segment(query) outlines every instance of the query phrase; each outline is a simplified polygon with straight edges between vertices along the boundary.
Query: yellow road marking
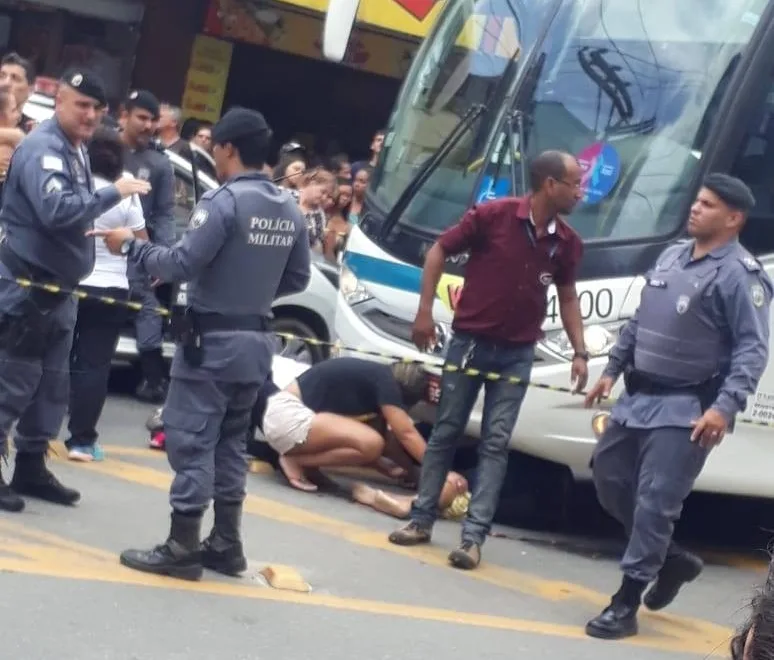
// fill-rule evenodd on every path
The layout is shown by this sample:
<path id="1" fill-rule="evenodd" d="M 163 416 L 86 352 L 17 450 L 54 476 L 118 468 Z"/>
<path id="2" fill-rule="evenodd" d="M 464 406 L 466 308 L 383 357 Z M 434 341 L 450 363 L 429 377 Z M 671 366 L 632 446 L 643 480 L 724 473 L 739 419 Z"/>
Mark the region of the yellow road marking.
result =
<path id="1" fill-rule="evenodd" d="M 580 626 L 557 624 L 492 615 L 454 611 L 445 609 L 393 603 L 364 599 L 275 590 L 260 586 L 229 581 L 216 581 L 186 582 L 134 571 L 120 565 L 116 556 L 108 552 L 73 542 L 69 540 L 0 519 L 0 542 L 6 555 L 0 555 L 0 570 L 32 575 L 175 590 L 180 591 L 320 607 L 338 610 L 435 622 L 583 640 L 588 640 Z M 714 652 L 716 645 L 709 639 L 699 647 L 695 641 L 675 637 L 642 635 L 624 640 L 625 644 L 675 652 L 708 654 Z"/>
<path id="2" fill-rule="evenodd" d="M 770 563 L 770 559 L 766 553 L 762 552 L 760 557 L 740 553 L 719 551 L 701 548 L 697 550 L 704 559 L 709 562 L 734 568 L 759 572 L 768 570 Z M 106 448 L 108 456 L 120 456 L 144 458 L 149 458 L 166 461 L 166 452 L 146 448 L 111 445 Z M 352 478 L 366 479 L 370 481 L 384 481 L 388 483 L 393 483 L 377 471 L 366 468 L 344 468 L 327 469 L 327 472 Z M 251 472 L 260 475 L 271 475 L 276 472 L 268 463 L 254 459 L 251 464 Z M 66 452 L 63 445 L 54 443 L 56 450 Z"/>
<path id="3" fill-rule="evenodd" d="M 407 548 L 390 544 L 384 533 L 251 494 L 246 499 L 244 509 L 247 513 L 316 531 L 354 544 L 397 554 L 437 567 L 449 568 L 446 553 L 443 549 L 431 546 Z M 601 609 L 609 602 L 609 595 L 572 583 L 544 578 L 492 564 L 485 563 L 476 570 L 460 574 L 470 578 L 550 601 L 578 601 Z M 643 612 L 642 620 L 665 638 L 649 638 L 658 649 L 661 644 L 668 644 L 670 649 L 705 654 L 726 643 L 733 631 L 723 626 L 697 618 L 657 613 Z M 171 481 L 171 474 L 136 464 L 117 460 L 109 460 L 99 463 L 84 464 L 86 468 L 102 474 L 168 492 Z"/>

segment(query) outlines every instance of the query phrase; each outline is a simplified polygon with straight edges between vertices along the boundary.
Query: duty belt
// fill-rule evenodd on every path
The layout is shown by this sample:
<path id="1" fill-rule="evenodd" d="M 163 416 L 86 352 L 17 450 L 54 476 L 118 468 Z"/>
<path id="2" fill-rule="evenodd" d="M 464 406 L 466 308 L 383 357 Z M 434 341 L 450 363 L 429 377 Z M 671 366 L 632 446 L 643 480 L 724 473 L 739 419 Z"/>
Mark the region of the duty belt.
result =
<path id="1" fill-rule="evenodd" d="M 717 375 L 701 383 L 691 384 L 670 384 L 657 381 L 647 374 L 632 368 L 624 371 L 624 381 L 626 390 L 629 395 L 640 393 L 648 395 L 661 396 L 693 394 L 698 397 L 703 410 L 707 409 L 714 401 L 724 380 L 721 375 Z"/>
<path id="2" fill-rule="evenodd" d="M 38 283 L 59 284 L 58 278 L 49 272 L 22 259 L 8 247 L 6 240 L 1 240 L 0 245 L 0 260 L 7 268 L 13 277 L 19 279 L 27 279 Z M 55 293 L 34 288 L 31 295 L 39 302 L 48 301 L 52 303 L 57 303 L 66 299 L 69 294 L 65 293 Z M 64 283 L 60 285 L 66 289 L 73 288 Z"/>
<path id="3" fill-rule="evenodd" d="M 266 332 L 269 328 L 269 318 L 259 315 L 225 315 L 214 313 L 209 313 L 191 312 L 195 319 L 195 323 L 200 333 L 223 331 L 245 331 Z"/>

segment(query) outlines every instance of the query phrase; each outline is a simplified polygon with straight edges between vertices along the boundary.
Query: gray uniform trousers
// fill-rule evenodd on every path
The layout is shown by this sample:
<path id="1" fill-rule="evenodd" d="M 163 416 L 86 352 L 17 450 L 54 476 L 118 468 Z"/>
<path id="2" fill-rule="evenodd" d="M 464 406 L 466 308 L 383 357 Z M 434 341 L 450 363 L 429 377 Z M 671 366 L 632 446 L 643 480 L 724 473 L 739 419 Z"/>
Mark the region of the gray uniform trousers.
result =
<path id="1" fill-rule="evenodd" d="M 170 504 L 174 510 L 184 513 L 192 513 L 205 510 L 212 500 L 228 503 L 241 503 L 245 498 L 248 467 L 246 444 L 252 409 L 258 396 L 259 384 L 183 379 L 172 376 L 162 416 L 166 436 L 165 445 L 169 463 L 175 473 L 170 492 Z"/>
<path id="2" fill-rule="evenodd" d="M 681 550 L 671 543 L 675 522 L 679 519 L 684 503 L 705 463 L 709 451 L 690 439 L 691 429 L 670 427 L 648 429 L 628 428 L 611 421 L 609 426 L 597 445 L 593 455 L 593 477 L 599 502 L 606 511 L 623 525 L 628 539 L 628 544 L 621 563 L 622 572 L 632 579 L 649 582 L 655 579 L 668 554 L 676 554 Z"/>
<path id="3" fill-rule="evenodd" d="M 147 277 L 143 277 L 132 274 L 130 284 L 132 299 L 142 304 L 142 309 L 137 311 L 134 322 L 136 341 L 138 351 L 148 351 L 160 349 L 163 343 L 163 319 L 154 309 L 161 306 Z"/>
<path id="4" fill-rule="evenodd" d="M 7 438 L 14 423 L 18 421 L 14 443 L 18 452 L 45 452 L 51 440 L 57 437 L 68 408 L 70 375 L 69 370 L 69 360 L 77 314 L 77 301 L 72 297 L 67 297 L 50 314 L 51 329 L 44 355 L 38 359 L 9 355 L 5 349 L 0 349 L 0 448 L 3 455 L 7 454 Z M 0 309 L 0 316 L 19 314 L 19 305 L 30 296 L 30 289 L 24 288 L 9 280 L 10 273 L 4 265 L 0 264 Z"/>

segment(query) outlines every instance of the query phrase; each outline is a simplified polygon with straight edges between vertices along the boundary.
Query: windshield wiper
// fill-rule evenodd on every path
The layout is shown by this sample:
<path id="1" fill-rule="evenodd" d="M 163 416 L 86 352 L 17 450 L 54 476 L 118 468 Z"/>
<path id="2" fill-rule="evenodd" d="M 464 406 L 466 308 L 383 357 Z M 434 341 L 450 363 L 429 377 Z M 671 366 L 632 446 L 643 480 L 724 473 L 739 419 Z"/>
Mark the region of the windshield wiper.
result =
<path id="1" fill-rule="evenodd" d="M 459 141 L 472 126 L 475 121 L 486 111 L 486 106 L 482 104 L 475 104 L 469 108 L 457 124 L 442 142 L 437 149 L 420 167 L 416 174 L 403 191 L 386 217 L 380 233 L 382 240 L 386 237 L 418 192 Z"/>
<path id="2" fill-rule="evenodd" d="M 510 164 L 511 186 L 512 194 L 516 196 L 517 184 L 516 155 L 517 144 L 516 140 L 518 137 L 518 148 L 520 164 L 521 194 L 526 194 L 527 188 L 527 178 L 526 174 L 528 166 L 526 152 L 524 120 L 524 113 L 519 110 L 514 110 L 509 113 L 507 120 L 507 131 L 510 150 Z"/>

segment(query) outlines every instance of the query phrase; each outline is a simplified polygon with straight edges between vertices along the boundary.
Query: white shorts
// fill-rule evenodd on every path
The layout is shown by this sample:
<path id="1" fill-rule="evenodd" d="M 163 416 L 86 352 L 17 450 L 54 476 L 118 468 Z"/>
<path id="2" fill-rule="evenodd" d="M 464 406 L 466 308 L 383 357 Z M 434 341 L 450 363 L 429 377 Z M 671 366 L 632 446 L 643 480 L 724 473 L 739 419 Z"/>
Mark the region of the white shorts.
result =
<path id="1" fill-rule="evenodd" d="M 263 420 L 263 432 L 265 440 L 278 454 L 283 455 L 297 446 L 306 443 L 315 413 L 304 405 L 302 401 L 289 392 L 281 391 L 269 397 Z"/>

